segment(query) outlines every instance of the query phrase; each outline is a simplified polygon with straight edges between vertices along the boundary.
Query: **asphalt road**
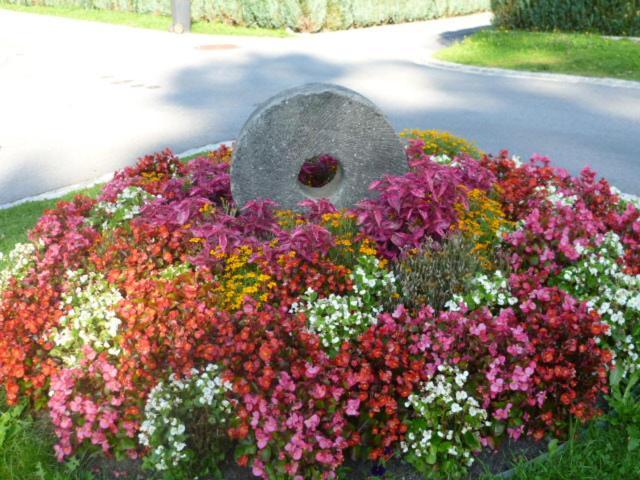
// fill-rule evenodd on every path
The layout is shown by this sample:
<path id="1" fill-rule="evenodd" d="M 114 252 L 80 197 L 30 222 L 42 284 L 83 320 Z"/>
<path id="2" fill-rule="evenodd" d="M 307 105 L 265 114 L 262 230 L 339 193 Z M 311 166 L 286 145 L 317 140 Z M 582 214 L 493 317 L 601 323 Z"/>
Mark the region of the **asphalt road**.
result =
<path id="1" fill-rule="evenodd" d="M 462 30 L 488 25 L 489 16 L 483 15 L 405 25 L 275 39 L 170 34 L 0 10 L 0 205 L 96 177 L 134 162 L 138 156 L 168 147 L 178 151 L 234 138 L 255 106 L 282 89 L 309 82 L 333 82 L 356 90 L 378 103 L 396 129 L 423 128 L 447 130 L 477 142 L 485 150 L 495 152 L 505 148 L 526 158 L 534 153 L 544 154 L 575 173 L 587 163 L 627 193 L 640 194 L 640 89 L 489 76 L 437 69 L 423 64 L 436 49 L 456 38 Z"/>

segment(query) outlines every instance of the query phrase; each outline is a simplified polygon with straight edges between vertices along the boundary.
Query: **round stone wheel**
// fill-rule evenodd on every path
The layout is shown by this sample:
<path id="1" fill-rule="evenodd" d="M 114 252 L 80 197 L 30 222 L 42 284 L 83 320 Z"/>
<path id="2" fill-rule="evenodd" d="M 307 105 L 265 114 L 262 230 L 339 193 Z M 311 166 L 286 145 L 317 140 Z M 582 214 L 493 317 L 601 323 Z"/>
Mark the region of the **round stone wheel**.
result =
<path id="1" fill-rule="evenodd" d="M 375 195 L 368 187 L 372 182 L 383 178 L 387 174 L 400 175 L 409 170 L 402 142 L 382 112 L 369 100 L 356 92 L 339 86 L 326 84 L 309 84 L 281 92 L 257 108 L 243 127 L 236 142 L 231 170 L 231 185 L 233 198 L 239 206 L 258 198 L 273 199 L 284 209 L 299 209 L 299 203 L 306 199 L 329 199 L 338 209 L 350 207 L 363 199 Z M 302 184 L 297 178 L 304 163 L 328 154 L 339 162 L 335 175 L 327 184 L 317 188 Z"/>

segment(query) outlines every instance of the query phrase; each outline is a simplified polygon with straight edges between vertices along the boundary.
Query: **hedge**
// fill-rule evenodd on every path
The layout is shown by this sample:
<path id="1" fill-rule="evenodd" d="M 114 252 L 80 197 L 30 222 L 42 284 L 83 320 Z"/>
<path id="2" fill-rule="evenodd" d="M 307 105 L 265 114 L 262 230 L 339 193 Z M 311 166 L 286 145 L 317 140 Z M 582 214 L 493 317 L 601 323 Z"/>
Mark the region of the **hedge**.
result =
<path id="1" fill-rule="evenodd" d="M 196 20 L 222 21 L 227 23 L 266 28 L 290 28 L 297 31 L 316 31 L 324 29 L 343 29 L 383 24 L 432 19 L 447 16 L 460 15 L 489 10 L 491 0 L 192 0 L 192 17 Z M 170 15 L 170 0 L 0 0 L 23 5 L 72 6 L 93 9 L 107 9 Z"/>
<path id="2" fill-rule="evenodd" d="M 574 31 L 598 33 L 610 35 L 635 36 L 640 35 L 640 0 L 491 0 L 494 17 L 494 24 L 498 27 L 510 29 L 521 29 L 547 31 Z"/>

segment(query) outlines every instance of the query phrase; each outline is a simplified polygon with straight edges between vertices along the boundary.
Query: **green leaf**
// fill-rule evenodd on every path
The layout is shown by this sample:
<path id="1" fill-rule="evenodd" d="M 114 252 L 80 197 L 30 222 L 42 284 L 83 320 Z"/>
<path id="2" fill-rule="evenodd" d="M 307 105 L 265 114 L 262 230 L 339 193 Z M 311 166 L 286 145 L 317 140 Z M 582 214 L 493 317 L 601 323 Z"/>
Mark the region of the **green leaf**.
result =
<path id="1" fill-rule="evenodd" d="M 428 456 L 426 458 L 426 462 L 431 465 L 435 464 L 437 460 L 437 453 L 435 447 L 431 445 Z"/>
<path id="2" fill-rule="evenodd" d="M 550 455 L 553 455 L 558 451 L 559 447 L 559 440 L 557 439 L 553 439 L 549 442 L 548 446 L 548 450 Z"/>

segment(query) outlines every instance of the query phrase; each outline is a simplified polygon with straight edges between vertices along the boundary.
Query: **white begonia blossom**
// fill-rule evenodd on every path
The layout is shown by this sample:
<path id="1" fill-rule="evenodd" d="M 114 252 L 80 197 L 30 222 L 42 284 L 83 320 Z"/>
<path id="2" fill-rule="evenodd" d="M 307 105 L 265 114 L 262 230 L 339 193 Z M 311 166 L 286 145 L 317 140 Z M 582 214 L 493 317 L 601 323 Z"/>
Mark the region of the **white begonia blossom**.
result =
<path id="1" fill-rule="evenodd" d="M 450 311 L 460 311 L 460 304 L 464 304 L 471 310 L 476 309 L 482 306 L 493 307 L 506 307 L 514 305 L 519 301 L 512 295 L 507 278 L 502 271 L 497 270 L 490 276 L 483 274 L 479 274 L 471 280 L 467 293 L 463 295 L 456 295 L 444 305 Z"/>
<path id="2" fill-rule="evenodd" d="M 99 226 L 104 229 L 112 228 L 128 222 L 140 214 L 143 206 L 153 200 L 157 196 L 152 195 L 140 187 L 131 186 L 125 188 L 117 197 L 115 202 L 102 201 L 96 204 L 93 208 L 90 215 L 87 220 L 90 223 Z"/>

